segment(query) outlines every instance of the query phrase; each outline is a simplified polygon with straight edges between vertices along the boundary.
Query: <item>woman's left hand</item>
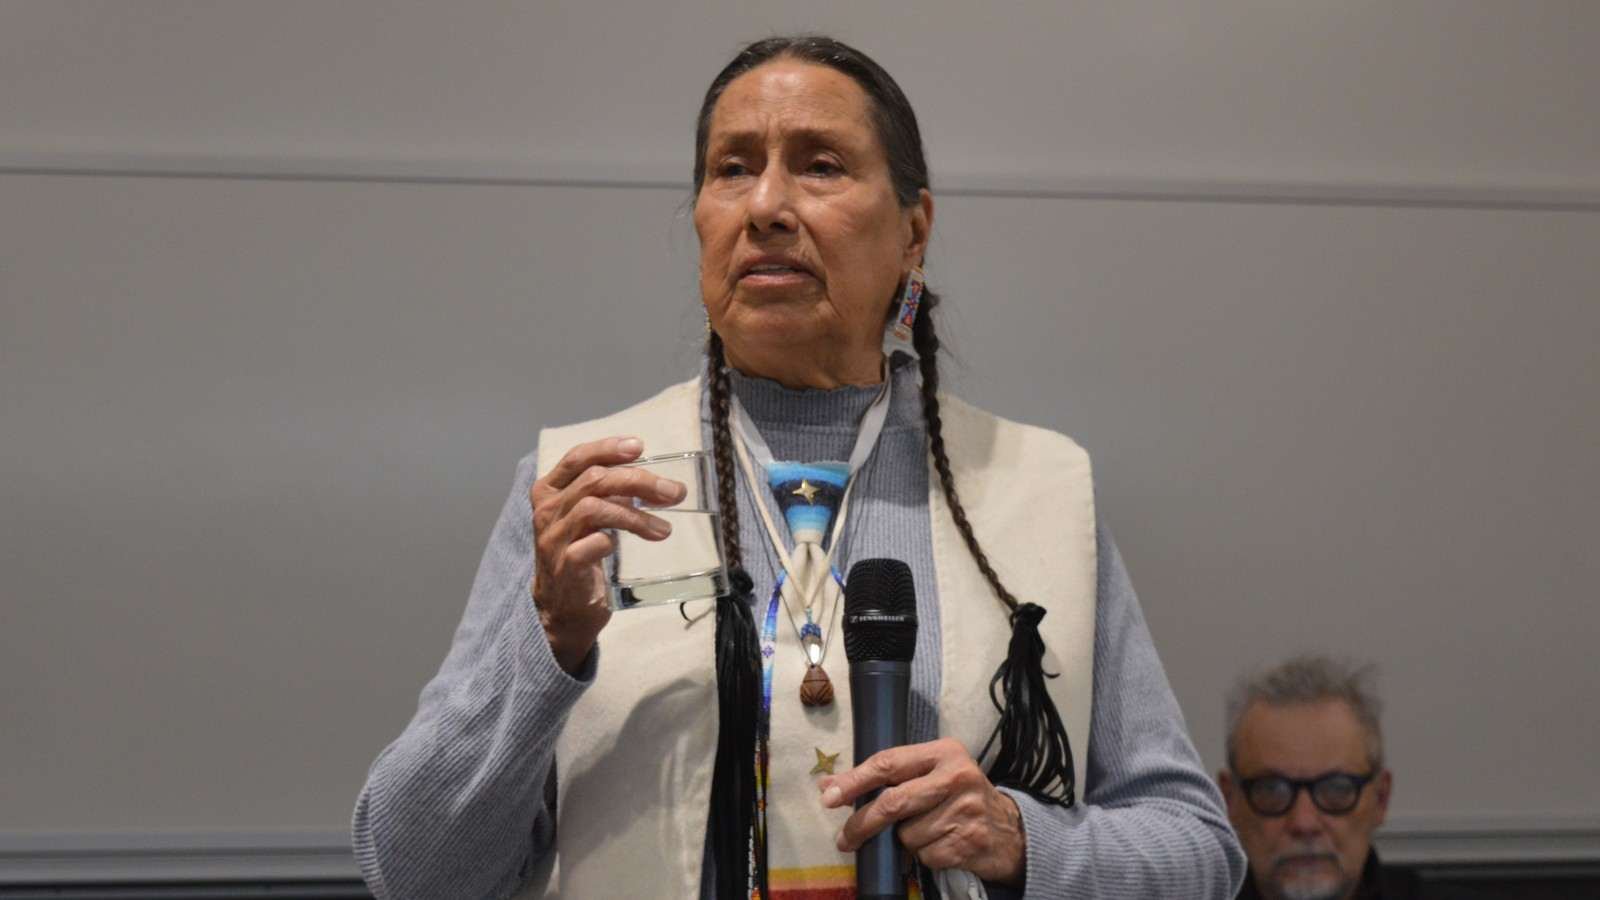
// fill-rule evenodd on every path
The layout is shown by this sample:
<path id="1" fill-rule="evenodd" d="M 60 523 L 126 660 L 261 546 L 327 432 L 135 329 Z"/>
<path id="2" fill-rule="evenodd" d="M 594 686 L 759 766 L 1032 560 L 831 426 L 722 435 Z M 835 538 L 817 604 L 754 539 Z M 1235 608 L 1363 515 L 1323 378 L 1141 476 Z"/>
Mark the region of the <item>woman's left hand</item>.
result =
<path id="1" fill-rule="evenodd" d="M 848 771 L 819 780 L 823 806 L 840 807 L 877 788 L 885 789 L 871 802 L 854 812 L 840 831 L 836 844 L 841 851 L 851 852 L 887 827 L 895 827 L 901 843 L 925 866 L 934 869 L 966 869 L 985 881 L 1020 887 L 1025 875 L 1025 844 L 1021 814 L 1014 800 L 994 787 L 961 742 L 947 738 L 931 742 L 897 747 L 879 752 Z"/>

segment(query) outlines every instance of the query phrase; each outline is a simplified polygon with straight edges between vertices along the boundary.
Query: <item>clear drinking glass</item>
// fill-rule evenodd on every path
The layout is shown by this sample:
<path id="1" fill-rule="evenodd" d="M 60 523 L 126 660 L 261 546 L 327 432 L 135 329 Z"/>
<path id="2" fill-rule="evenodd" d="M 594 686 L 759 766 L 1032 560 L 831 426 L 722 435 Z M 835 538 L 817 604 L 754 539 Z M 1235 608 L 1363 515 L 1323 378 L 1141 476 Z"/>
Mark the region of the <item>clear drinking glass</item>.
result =
<path id="1" fill-rule="evenodd" d="M 650 456 L 627 464 L 686 485 L 685 499 L 669 506 L 652 506 L 636 499 L 633 505 L 667 521 L 673 530 L 665 540 L 650 541 L 622 529 L 611 531 L 615 546 L 604 565 L 609 603 L 614 611 L 650 605 L 709 599 L 727 593 L 728 584 L 712 458 L 704 450 Z"/>

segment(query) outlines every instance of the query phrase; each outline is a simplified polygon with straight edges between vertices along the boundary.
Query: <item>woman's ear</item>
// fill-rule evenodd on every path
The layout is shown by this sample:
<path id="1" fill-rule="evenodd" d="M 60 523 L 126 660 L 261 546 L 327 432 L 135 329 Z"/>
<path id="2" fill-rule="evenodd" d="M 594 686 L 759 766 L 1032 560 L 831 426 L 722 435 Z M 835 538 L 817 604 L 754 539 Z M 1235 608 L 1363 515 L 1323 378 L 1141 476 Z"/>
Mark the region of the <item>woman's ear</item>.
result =
<path id="1" fill-rule="evenodd" d="M 909 210 L 909 237 L 905 254 L 905 268 L 922 266 L 933 224 L 934 210 L 933 199 L 930 192 L 925 188 L 920 190 L 918 200 Z"/>

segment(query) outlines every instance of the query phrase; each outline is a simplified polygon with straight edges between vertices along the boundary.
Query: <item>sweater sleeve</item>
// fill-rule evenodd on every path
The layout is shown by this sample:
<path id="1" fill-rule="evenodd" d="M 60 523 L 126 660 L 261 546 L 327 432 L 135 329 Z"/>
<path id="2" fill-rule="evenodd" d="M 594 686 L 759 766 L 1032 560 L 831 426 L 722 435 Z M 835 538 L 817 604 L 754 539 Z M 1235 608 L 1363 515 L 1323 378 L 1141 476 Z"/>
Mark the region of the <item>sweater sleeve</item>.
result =
<path id="1" fill-rule="evenodd" d="M 535 476 L 535 456 L 519 461 L 513 488 L 489 539 L 462 618 L 441 668 L 421 691 L 417 711 L 401 735 L 378 755 L 356 802 L 352 826 L 354 852 L 368 886 L 379 900 L 505 897 L 517 891 L 533 866 L 554 847 L 553 770 L 556 739 L 571 709 L 593 676 L 597 649 L 575 679 L 559 667 L 550 650 L 529 591 L 532 568 L 532 523 L 528 493 Z"/>
<path id="2" fill-rule="evenodd" d="M 1045 804 L 1007 788 L 1022 813 L 1026 842 L 1025 898 L 1233 898 L 1245 876 L 1245 858 L 1228 822 L 1220 793 L 1205 773 L 1159 659 L 1127 573 L 1108 530 L 1098 527 L 1098 574 L 1092 722 L 1084 793 L 1071 810 Z"/>

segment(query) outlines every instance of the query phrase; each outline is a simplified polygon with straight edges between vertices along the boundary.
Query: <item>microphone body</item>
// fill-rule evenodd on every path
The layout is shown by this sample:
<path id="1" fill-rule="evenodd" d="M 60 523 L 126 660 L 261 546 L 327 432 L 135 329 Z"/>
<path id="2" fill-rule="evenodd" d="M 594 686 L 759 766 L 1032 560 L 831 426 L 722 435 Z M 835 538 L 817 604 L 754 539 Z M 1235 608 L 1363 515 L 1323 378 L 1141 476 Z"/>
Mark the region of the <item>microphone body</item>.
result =
<path id="1" fill-rule="evenodd" d="M 859 765 L 875 753 L 907 743 L 907 716 L 911 661 L 915 646 L 917 624 L 914 586 L 908 565 L 893 559 L 870 559 L 853 564 L 846 583 L 843 621 L 844 641 L 848 658 L 853 724 L 854 764 Z M 856 865 L 857 900 L 904 900 L 906 896 L 903 856 L 892 826 L 872 837 L 858 849 Z M 873 791 L 856 799 L 858 809 L 874 800 L 881 791 Z"/>
<path id="2" fill-rule="evenodd" d="M 869 660 L 851 663 L 849 672 L 854 732 L 854 762 L 857 766 L 878 751 L 907 744 L 906 725 L 911 663 L 905 661 Z M 892 825 L 874 836 L 858 849 L 856 866 L 857 900 L 886 900 L 906 897 L 900 849 Z M 858 798 L 854 803 L 857 809 L 871 802 L 882 790 L 875 790 Z"/>

